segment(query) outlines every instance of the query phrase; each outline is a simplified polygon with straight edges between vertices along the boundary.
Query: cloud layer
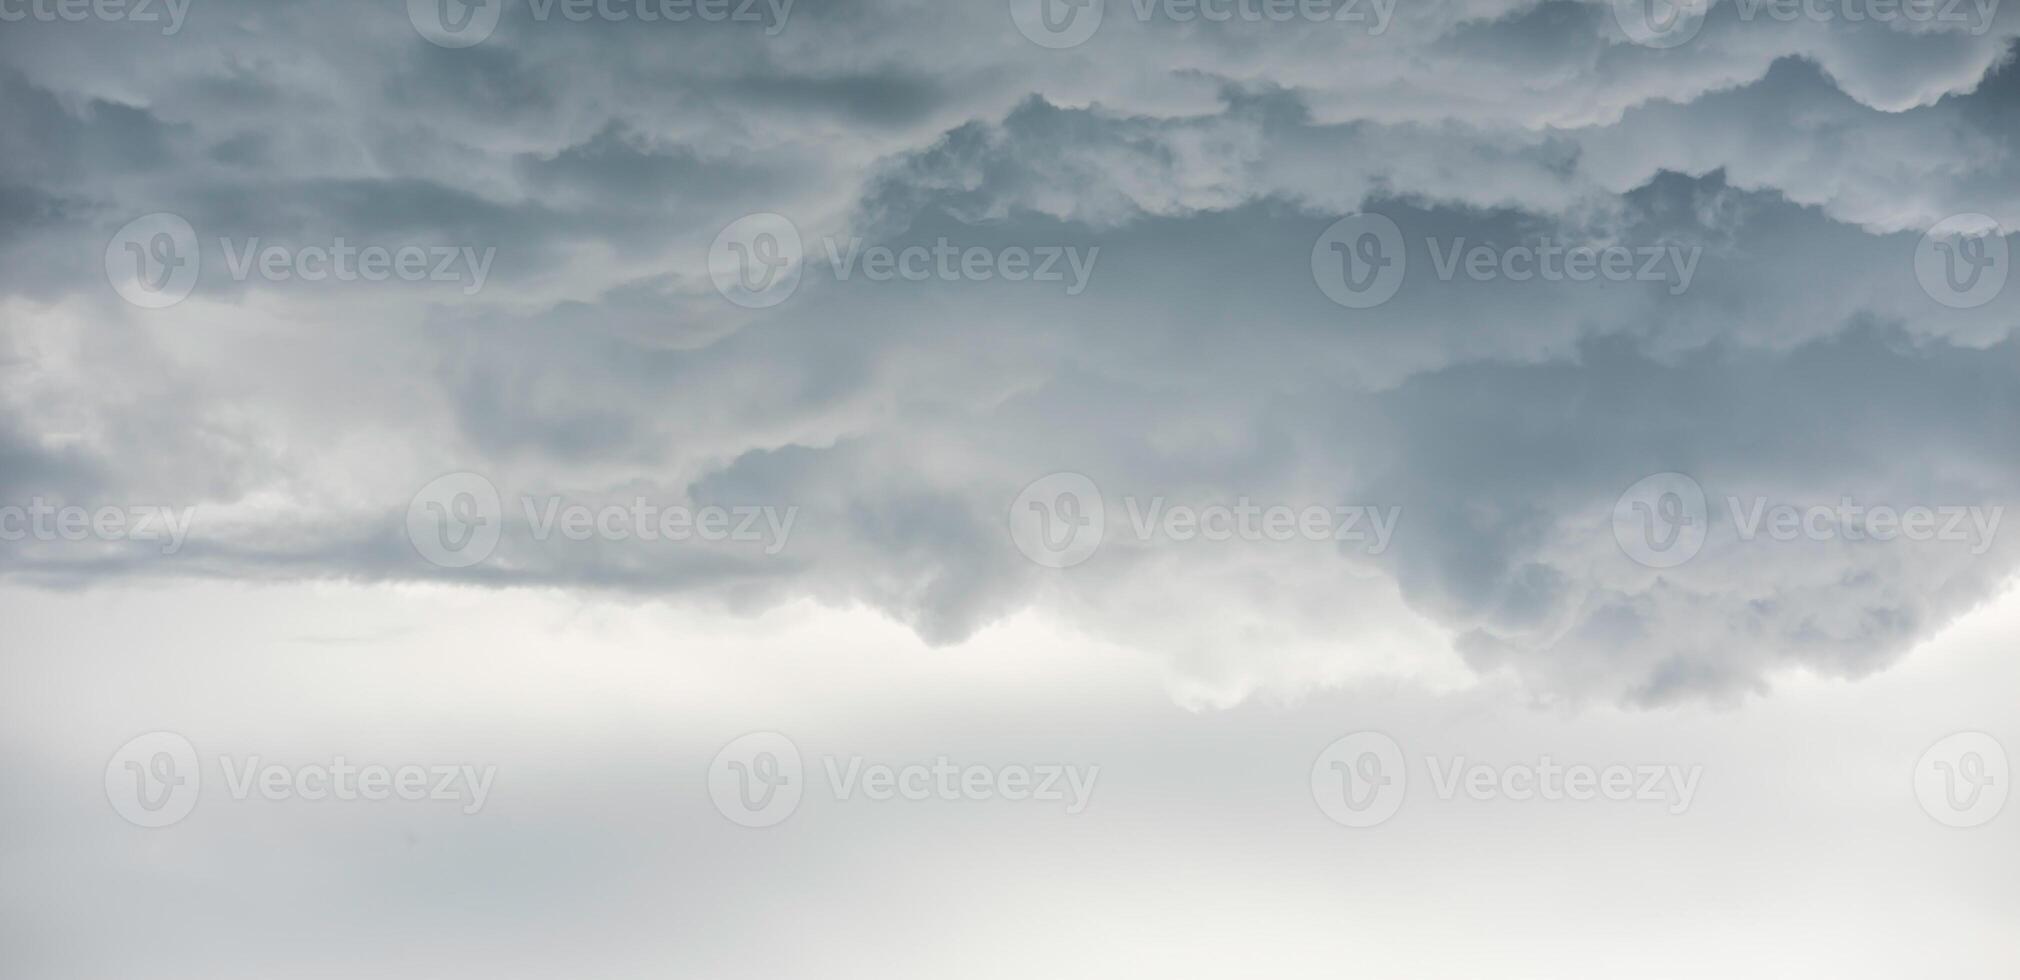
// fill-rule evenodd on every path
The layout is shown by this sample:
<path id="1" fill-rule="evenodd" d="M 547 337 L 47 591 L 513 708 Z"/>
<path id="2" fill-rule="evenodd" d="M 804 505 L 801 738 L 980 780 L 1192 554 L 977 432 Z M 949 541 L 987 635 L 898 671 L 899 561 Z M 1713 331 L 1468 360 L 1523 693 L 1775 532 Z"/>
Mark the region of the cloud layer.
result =
<path id="1" fill-rule="evenodd" d="M 2018 286 L 1960 308 L 1940 302 L 1915 264 L 1924 231 L 1957 214 L 2020 229 L 2020 71 L 2010 67 L 2020 17 L 1995 5 L 1952 23 L 1792 19 L 1718 2 L 1690 42 L 1666 49 L 1633 43 L 1609 4 L 1477 2 L 1394 10 L 1389 23 L 1180 21 L 1149 5 L 1113 1 L 1087 42 L 1055 51 L 1027 40 L 1003 6 L 891 1 L 795 6 L 782 24 L 571 20 L 509 3 L 493 36 L 467 49 L 430 44 L 396 6 L 196 2 L 184 24 L 20 22 L 0 34 L 0 373 L 0 496 L 199 509 L 189 542 L 171 557 L 132 542 L 0 541 L 8 575 L 65 587 L 114 575 L 415 580 L 606 590 L 757 612 L 796 598 L 870 606 L 943 643 L 1033 607 L 1106 641 L 1167 654 L 1189 700 L 1219 705 L 1377 674 L 1433 673 L 1454 655 L 1478 673 L 1509 672 L 1538 700 L 1655 703 L 1761 692 L 1787 667 L 1855 678 L 1875 670 L 1996 590 L 2020 562 L 2014 532 L 1876 542 L 1833 524 L 1782 541 L 1747 522 L 1760 506 L 1996 511 L 2020 502 Z M 682 506 L 794 508 L 792 537 L 781 549 L 536 536 L 525 498 L 623 505 L 641 497 Z M 1329 540 L 1202 541 L 1132 531 L 1130 504 L 1231 505 L 1241 500 L 1295 508 L 1401 508 L 1386 548 Z M 430 565 L 407 538 L 414 493 L 455 470 L 484 474 L 503 499 L 498 551 L 463 569 Z M 1006 524 L 1020 490 L 1060 471 L 1086 475 L 1106 502 L 1106 537 L 1085 563 L 1050 569 L 1021 553 Z M 249 249 L 278 247 L 290 261 L 338 244 L 493 254 L 485 277 L 373 282 L 234 273 Z M 163 211 L 189 222 L 202 266 L 189 297 L 162 310 L 131 306 L 107 280 L 108 246 L 133 219 Z M 797 290 L 774 306 L 745 308 L 719 294 L 708 259 L 720 231 L 759 211 L 785 216 L 804 242 Z M 1408 268 L 1388 302 L 1343 308 L 1314 281 L 1315 244 L 1336 220 L 1360 211 L 1393 220 Z M 1706 494 L 1701 551 L 1675 566 L 1636 562 L 1614 516 L 1624 490 L 1661 473 L 1686 473 Z M 873 276 L 877 247 L 981 250 L 992 275 Z M 1526 276 L 1500 258 L 1550 247 L 1635 257 L 1625 276 Z M 1007 278 L 1001 257 L 1058 249 L 1063 280 Z"/>

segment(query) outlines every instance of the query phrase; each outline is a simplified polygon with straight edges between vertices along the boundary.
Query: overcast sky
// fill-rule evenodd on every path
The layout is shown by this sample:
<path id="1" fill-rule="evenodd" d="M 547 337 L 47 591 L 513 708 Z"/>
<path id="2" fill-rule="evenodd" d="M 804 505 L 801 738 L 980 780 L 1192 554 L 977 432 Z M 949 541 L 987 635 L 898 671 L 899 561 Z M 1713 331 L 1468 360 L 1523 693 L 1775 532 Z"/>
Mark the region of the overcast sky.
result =
<path id="1" fill-rule="evenodd" d="M 2007 283 L 2020 215 L 2020 13 L 1997 1 L 1409 0 L 0 0 L 0 758 L 17 778 L 0 800 L 0 972 L 12 976 L 1594 976 L 2002 976 L 2019 968 L 2020 857 L 2006 750 L 2020 751 L 2020 593 L 2020 284 Z M 309 799 L 301 775 L 336 761 L 443 773 L 419 799 Z M 1632 792 L 1521 799 L 1551 765 L 1635 771 Z M 864 772 L 945 758 L 956 773 L 881 802 Z"/>

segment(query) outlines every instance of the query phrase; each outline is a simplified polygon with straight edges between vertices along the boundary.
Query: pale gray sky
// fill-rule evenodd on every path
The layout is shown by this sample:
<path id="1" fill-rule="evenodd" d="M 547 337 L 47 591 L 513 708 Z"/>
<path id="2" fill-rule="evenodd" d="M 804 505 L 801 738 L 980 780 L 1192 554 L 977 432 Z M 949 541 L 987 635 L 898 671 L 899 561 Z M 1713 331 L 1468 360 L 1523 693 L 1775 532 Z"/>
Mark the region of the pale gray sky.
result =
<path id="1" fill-rule="evenodd" d="M 1800 975 L 2005 974 L 2017 964 L 2010 765 L 2020 732 L 2006 657 L 2020 557 L 2020 302 L 2008 275 L 2020 208 L 2020 15 L 2001 3 L 1298 0 L 391 0 L 0 2 L 0 674 L 9 771 L 2 973 L 35 976 L 975 974 L 1045 974 L 1520 975 Z M 1557 765 L 1651 767 L 1625 799 L 1511 800 Z M 325 787 L 336 754 L 391 781 L 378 801 Z M 440 775 L 402 799 L 402 766 Z"/>

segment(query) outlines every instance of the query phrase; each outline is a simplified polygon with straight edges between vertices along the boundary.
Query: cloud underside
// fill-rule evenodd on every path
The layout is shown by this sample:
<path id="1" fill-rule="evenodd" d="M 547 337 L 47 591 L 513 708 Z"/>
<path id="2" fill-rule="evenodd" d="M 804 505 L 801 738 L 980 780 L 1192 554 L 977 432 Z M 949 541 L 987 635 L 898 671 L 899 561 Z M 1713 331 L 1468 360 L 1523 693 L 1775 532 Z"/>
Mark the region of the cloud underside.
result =
<path id="1" fill-rule="evenodd" d="M 65 588 L 130 575 L 464 581 L 723 603 L 755 613 L 798 597 L 872 605 L 942 643 L 1032 609 L 1119 644 L 1168 653 L 1179 688 L 1208 704 L 1458 664 L 1518 678 L 1539 700 L 1656 703 L 1759 693 L 1784 668 L 1855 677 L 1877 670 L 2004 585 L 2020 556 L 2008 533 L 1985 543 L 1740 540 L 1728 499 L 1996 508 L 2020 502 L 2018 292 L 1969 310 L 1932 303 L 1911 263 L 1921 232 L 1948 215 L 1975 212 L 2020 229 L 2020 71 L 2008 68 L 2020 19 L 2002 9 L 1982 32 L 1743 20 L 1722 4 L 1693 43 L 1665 52 L 1627 44 L 1603 4 L 1479 2 L 1408 13 L 1374 38 L 1321 24 L 1184 26 L 1112 15 L 1092 42 L 1061 52 L 1030 45 L 995 4 L 851 3 L 796 10 L 784 32 L 507 20 L 491 42 L 461 51 L 426 44 L 399 13 L 208 3 L 174 39 L 121 25 L 10 25 L 0 106 L 0 496 L 200 507 L 191 541 L 172 561 L 128 545 L 0 544 L 8 575 Z M 447 243 L 498 249 L 485 289 L 232 281 L 213 252 L 195 295 L 167 311 L 125 307 L 106 285 L 100 250 L 134 216 L 183 214 L 207 241 Z M 1008 505 L 1031 480 L 1065 470 L 1099 484 L 1118 526 L 1123 498 L 1403 508 L 1392 546 L 1380 554 L 1327 542 L 1141 542 L 1114 534 L 1090 562 L 1060 571 L 1026 561 L 1005 531 Z M 520 494 L 798 507 L 789 548 L 647 548 L 524 538 Z M 833 275 L 818 242 L 1100 249 L 1084 293 L 1052 283 L 870 281 Z M 1691 282 L 1439 281 L 1437 245 L 1547 241 L 1696 255 Z M 456 469 L 486 473 L 506 494 L 508 535 L 495 559 L 463 571 L 428 566 L 404 538 L 407 501 L 429 479 Z M 745 311 L 715 294 L 704 259 L 718 230 L 757 210 L 790 216 L 809 244 L 805 282 L 785 304 Z M 1337 217 L 1365 210 L 1392 217 L 1406 236 L 1410 270 L 1394 300 L 1368 311 L 1335 306 L 1312 282 L 1311 245 Z M 1653 570 L 1624 556 L 1611 517 L 1623 489 L 1664 471 L 1691 474 L 1711 497 L 1712 535 L 1691 563 Z"/>

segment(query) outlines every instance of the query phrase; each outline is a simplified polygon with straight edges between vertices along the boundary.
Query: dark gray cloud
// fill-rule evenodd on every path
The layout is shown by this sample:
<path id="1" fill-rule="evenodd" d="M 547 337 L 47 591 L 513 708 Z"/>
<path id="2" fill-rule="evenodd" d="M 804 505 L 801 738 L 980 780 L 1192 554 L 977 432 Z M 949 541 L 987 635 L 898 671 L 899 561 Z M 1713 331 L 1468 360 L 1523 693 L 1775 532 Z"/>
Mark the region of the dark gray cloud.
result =
<path id="1" fill-rule="evenodd" d="M 173 560 L 127 550 L 0 542 L 9 573 L 55 583 L 126 574 L 456 581 L 579 588 L 761 610 L 798 598 L 871 606 L 944 643 L 1033 607 L 1116 643 L 1163 652 L 1216 701 L 1334 681 L 1359 652 L 1352 616 L 1438 629 L 1473 669 L 1509 672 L 1541 700 L 1659 702 L 1760 691 L 1788 666 L 1853 677 L 1878 669 L 2011 576 L 2016 547 L 1711 539 L 1692 563 L 1658 571 L 1631 562 L 1613 538 L 1614 501 L 1641 477 L 1676 470 L 1698 479 L 1728 532 L 1727 497 L 1999 508 L 2015 503 L 2015 289 L 1969 310 L 1940 306 L 1916 281 L 1919 236 L 1950 214 L 1979 213 L 2020 229 L 2011 12 L 1969 31 L 1747 21 L 1722 3 L 1692 43 L 1666 51 L 1628 43 L 1605 4 L 1485 2 L 1400 11 L 1382 35 L 1318 24 L 1186 26 L 1115 12 L 1087 45 L 1053 52 L 1022 39 L 1001 7 L 898 2 L 797 8 L 783 31 L 537 21 L 515 4 L 491 41 L 455 51 L 424 42 L 398 11 L 218 2 L 173 37 L 58 23 L 9 26 L 0 109 L 4 345 L 0 485 L 9 501 L 41 496 L 199 507 L 203 523 Z M 1018 554 L 1004 516 L 1025 484 L 1059 470 L 1088 474 L 1119 509 L 1122 497 L 1403 507 L 1392 548 L 1212 547 L 1113 540 L 1086 566 L 1047 570 Z M 529 537 L 518 494 L 797 507 L 787 548 L 645 548 Z M 485 282 L 369 284 L 236 279 L 229 254 L 253 238 L 294 251 L 334 242 L 496 252 Z M 1054 247 L 1093 257 L 1082 291 L 1039 282 L 875 280 L 834 270 L 827 249 L 933 247 L 942 239 L 995 254 Z M 486 564 L 453 571 L 425 563 L 404 538 L 409 499 L 428 480 L 458 469 L 485 473 L 507 496 L 504 544 Z M 106 282 L 105 245 L 130 219 L 160 210 L 188 218 L 201 243 L 202 275 L 190 299 L 165 311 L 125 306 Z M 743 310 L 715 294 L 705 257 L 719 230 L 753 211 L 787 215 L 807 243 L 799 291 L 776 308 Z M 1652 281 L 1479 281 L 1436 274 L 1439 248 L 1545 243 L 1689 258 Z M 1368 209 L 1398 223 L 1412 267 L 1392 301 L 1361 311 L 1329 302 L 1311 274 L 1312 245 L 1337 217 Z"/>

